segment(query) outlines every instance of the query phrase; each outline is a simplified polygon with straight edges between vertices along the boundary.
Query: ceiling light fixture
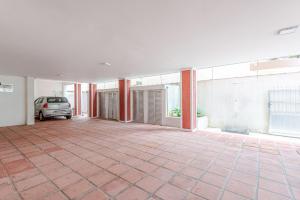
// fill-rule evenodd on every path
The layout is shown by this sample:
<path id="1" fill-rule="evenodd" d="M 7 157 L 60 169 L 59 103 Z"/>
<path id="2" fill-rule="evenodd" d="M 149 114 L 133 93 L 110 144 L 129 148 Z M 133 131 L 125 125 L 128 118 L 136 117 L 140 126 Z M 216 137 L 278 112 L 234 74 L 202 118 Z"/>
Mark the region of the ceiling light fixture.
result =
<path id="1" fill-rule="evenodd" d="M 108 66 L 111 66 L 111 63 L 107 62 L 103 62 L 98 64 L 103 65 L 110 67 Z"/>
<path id="2" fill-rule="evenodd" d="M 292 26 L 284 28 L 281 29 L 277 31 L 278 36 L 279 35 L 283 35 L 295 33 L 299 26 L 297 24 L 296 26 Z"/>

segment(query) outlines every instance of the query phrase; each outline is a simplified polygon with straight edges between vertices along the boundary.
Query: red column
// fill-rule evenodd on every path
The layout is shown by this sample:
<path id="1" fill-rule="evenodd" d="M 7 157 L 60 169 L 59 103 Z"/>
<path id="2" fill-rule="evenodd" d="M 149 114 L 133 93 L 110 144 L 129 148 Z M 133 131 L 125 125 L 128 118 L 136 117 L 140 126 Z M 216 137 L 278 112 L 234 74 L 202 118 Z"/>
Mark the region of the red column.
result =
<path id="1" fill-rule="evenodd" d="M 78 94 L 77 85 L 75 82 L 74 87 L 74 111 L 73 115 L 76 116 L 78 112 L 78 107 L 77 102 L 78 104 L 77 98 L 78 100 Z"/>
<path id="2" fill-rule="evenodd" d="M 77 115 L 81 115 L 81 84 L 79 83 L 75 83 L 74 86 L 74 113 L 75 117 Z"/>
<path id="3" fill-rule="evenodd" d="M 90 82 L 89 87 L 89 117 L 97 117 L 97 85 L 95 84 L 91 84 Z"/>
<path id="4" fill-rule="evenodd" d="M 186 69 L 181 71 L 181 95 L 182 119 L 181 126 L 183 129 L 187 129 L 192 131 L 196 129 L 197 127 L 197 97 L 197 89 L 196 70 L 194 69 Z"/>
<path id="5" fill-rule="evenodd" d="M 131 121 L 131 112 L 130 91 L 130 80 L 125 79 L 121 79 L 120 81 L 119 79 L 119 113 L 120 121 L 127 122 Z"/>
<path id="6" fill-rule="evenodd" d="M 81 84 L 79 83 L 78 82 L 77 86 L 78 100 L 77 98 L 78 105 L 77 103 L 78 110 L 76 111 L 78 111 L 77 115 L 81 115 L 82 114 L 81 111 Z"/>

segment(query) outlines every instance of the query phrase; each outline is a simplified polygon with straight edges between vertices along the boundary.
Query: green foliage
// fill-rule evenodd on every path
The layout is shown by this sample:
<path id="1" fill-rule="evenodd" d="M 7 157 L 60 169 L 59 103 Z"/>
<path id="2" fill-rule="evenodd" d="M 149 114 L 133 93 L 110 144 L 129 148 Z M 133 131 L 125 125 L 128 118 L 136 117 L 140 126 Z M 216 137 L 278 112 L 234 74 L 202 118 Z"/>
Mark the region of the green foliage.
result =
<path id="1" fill-rule="evenodd" d="M 206 115 L 204 114 L 198 109 L 197 112 L 197 117 L 199 118 L 200 117 L 204 117 Z"/>
<path id="2" fill-rule="evenodd" d="M 169 112 L 169 116 L 172 117 L 181 117 L 181 110 L 179 108 L 175 108 Z"/>
<path id="3" fill-rule="evenodd" d="M 175 108 L 169 112 L 169 116 L 172 117 L 181 117 L 181 110 L 179 108 Z M 197 117 L 203 117 L 206 115 L 204 114 L 203 114 L 199 109 L 197 112 Z"/>

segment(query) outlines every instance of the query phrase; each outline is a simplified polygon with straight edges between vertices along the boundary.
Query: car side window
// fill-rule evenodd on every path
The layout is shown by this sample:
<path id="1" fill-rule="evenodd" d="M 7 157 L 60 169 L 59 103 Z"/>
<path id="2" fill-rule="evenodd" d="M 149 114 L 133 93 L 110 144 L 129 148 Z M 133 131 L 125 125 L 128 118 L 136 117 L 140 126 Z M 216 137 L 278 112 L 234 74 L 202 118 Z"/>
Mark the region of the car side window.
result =
<path id="1" fill-rule="evenodd" d="M 37 104 L 39 102 L 40 98 L 39 98 L 35 100 L 34 103 L 35 104 Z"/>
<path id="2" fill-rule="evenodd" d="M 39 102 L 37 103 L 42 103 L 43 102 L 43 98 L 40 98 Z"/>

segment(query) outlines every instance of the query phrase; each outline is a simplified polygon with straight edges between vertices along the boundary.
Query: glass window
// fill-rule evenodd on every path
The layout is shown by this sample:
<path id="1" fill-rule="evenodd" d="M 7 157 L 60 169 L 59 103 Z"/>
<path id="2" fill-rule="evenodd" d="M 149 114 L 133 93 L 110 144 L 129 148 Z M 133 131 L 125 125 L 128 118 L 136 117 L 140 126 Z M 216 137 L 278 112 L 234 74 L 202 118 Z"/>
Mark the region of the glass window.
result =
<path id="1" fill-rule="evenodd" d="M 35 100 L 34 103 L 35 104 L 37 104 L 39 102 L 40 98 L 39 98 Z"/>
<path id="2" fill-rule="evenodd" d="M 180 106 L 181 108 L 180 95 L 180 86 L 177 84 L 169 84 L 171 85 L 167 85 L 166 90 L 167 88 L 167 116 L 170 117 L 181 117 L 181 111 Z"/>
<path id="3" fill-rule="evenodd" d="M 131 79 L 131 86 L 144 86 L 157 85 L 166 84 L 175 83 L 179 83 L 180 81 L 180 73 L 169 73 L 171 74 L 158 75 L 154 76 L 150 76 L 146 77 L 138 78 Z"/>
<path id="4" fill-rule="evenodd" d="M 300 72 L 300 67 L 282 67 L 282 68 L 266 69 L 262 70 L 258 70 L 257 74 L 260 75 L 270 75 L 275 74 L 290 73 L 295 73 Z"/>
<path id="5" fill-rule="evenodd" d="M 212 70 L 213 68 L 212 67 L 210 68 L 197 69 L 197 81 L 208 80 L 212 80 L 213 77 L 213 73 L 212 75 L 213 70 Z"/>
<path id="6" fill-rule="evenodd" d="M 71 108 L 74 108 L 74 84 L 67 84 L 69 85 L 64 85 L 64 95 L 62 95 L 68 99 L 70 104 L 71 104 Z"/>
<path id="7" fill-rule="evenodd" d="M 180 81 L 180 73 L 171 73 L 173 74 L 169 74 L 161 75 L 161 78 L 162 84 L 179 83 Z"/>
<path id="8" fill-rule="evenodd" d="M 105 84 L 103 83 L 98 83 L 97 85 L 97 89 L 105 89 Z"/>
<path id="9" fill-rule="evenodd" d="M 151 76 L 147 77 L 144 77 L 142 80 L 142 84 L 146 86 L 149 85 L 158 85 L 162 84 L 161 77 L 162 76 Z"/>
<path id="10" fill-rule="evenodd" d="M 47 100 L 48 103 L 68 103 L 68 102 L 67 98 L 63 97 L 48 97 Z"/>
<path id="11" fill-rule="evenodd" d="M 252 76 L 256 76 L 258 72 L 251 70 L 250 65 L 252 63 L 240 63 L 242 64 L 225 65 L 227 66 L 214 67 L 213 70 L 213 79 L 221 79 L 230 78 L 241 77 Z"/>
<path id="12" fill-rule="evenodd" d="M 118 88 L 118 80 L 113 81 L 98 83 L 97 85 L 97 89 L 113 89 Z"/>

